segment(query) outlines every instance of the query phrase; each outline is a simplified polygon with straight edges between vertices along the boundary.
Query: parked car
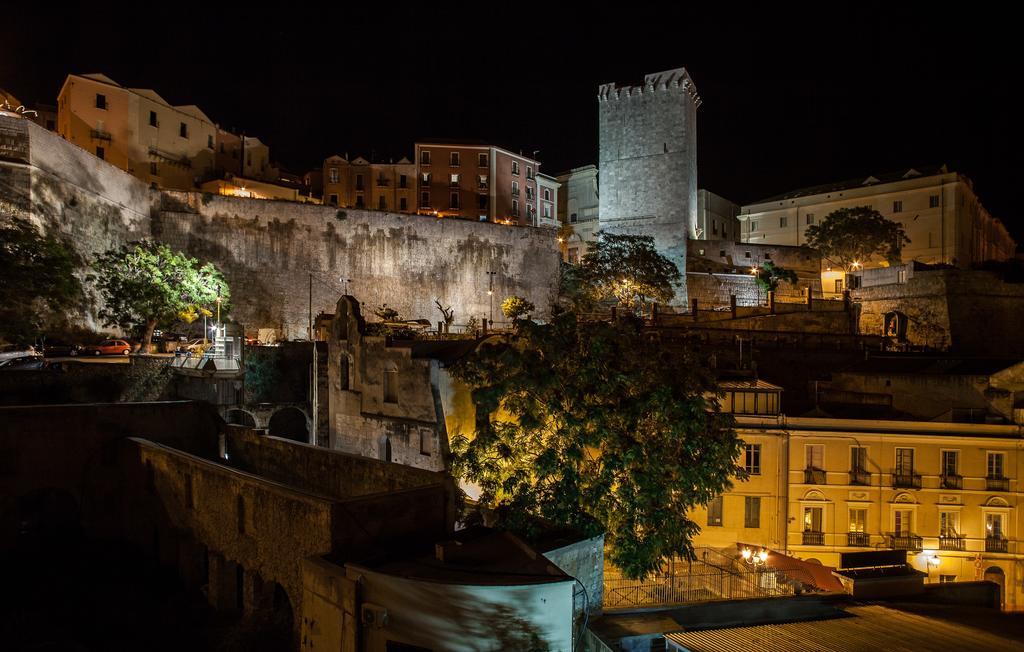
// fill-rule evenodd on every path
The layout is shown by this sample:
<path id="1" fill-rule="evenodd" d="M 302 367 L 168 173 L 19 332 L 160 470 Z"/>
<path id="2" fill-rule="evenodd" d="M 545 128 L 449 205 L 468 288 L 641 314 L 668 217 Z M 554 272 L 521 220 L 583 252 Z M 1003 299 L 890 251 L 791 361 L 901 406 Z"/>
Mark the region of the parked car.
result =
<path id="1" fill-rule="evenodd" d="M 46 357 L 54 357 L 77 356 L 80 350 L 80 346 L 76 344 L 72 344 L 58 339 L 48 339 L 44 341 L 43 354 Z"/>
<path id="2" fill-rule="evenodd" d="M 5 371 L 19 369 L 41 368 L 44 361 L 43 356 L 36 353 L 17 357 L 10 357 L 0 360 L 0 369 Z"/>
<path id="3" fill-rule="evenodd" d="M 95 356 L 106 355 L 129 355 L 132 346 L 126 341 L 113 339 L 111 340 L 105 340 L 98 344 L 81 347 L 80 355 L 91 355 Z"/>
<path id="4" fill-rule="evenodd" d="M 32 346 L 12 345 L 6 345 L 1 347 L 0 348 L 0 362 L 11 359 L 34 355 L 38 355 L 38 353 Z"/>
<path id="5" fill-rule="evenodd" d="M 190 353 L 194 355 L 200 355 L 213 345 L 212 340 L 199 338 L 182 344 L 178 346 L 175 352 L 178 353 Z"/>

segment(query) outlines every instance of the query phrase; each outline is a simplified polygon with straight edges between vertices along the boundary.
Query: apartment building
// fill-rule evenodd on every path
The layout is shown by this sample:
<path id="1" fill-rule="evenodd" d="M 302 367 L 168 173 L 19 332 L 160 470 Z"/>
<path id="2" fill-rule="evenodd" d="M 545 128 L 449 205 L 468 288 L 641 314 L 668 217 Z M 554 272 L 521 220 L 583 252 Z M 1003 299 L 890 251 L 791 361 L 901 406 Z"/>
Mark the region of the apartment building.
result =
<path id="1" fill-rule="evenodd" d="M 789 417 L 772 411 L 782 398 L 766 396 L 782 389 L 748 383 L 746 387 L 724 387 L 723 410 L 734 412 L 744 449 L 738 462 L 750 474 L 748 480 L 736 482 L 732 489 L 691 515 L 703 528 L 695 543 L 720 547 L 742 544 L 773 549 L 806 560 L 837 567 L 840 553 L 873 549 L 905 550 L 913 567 L 927 574 L 929 583 L 989 579 L 1002 585 L 1004 605 L 1009 609 L 1024 609 L 1024 549 L 1018 511 L 1024 467 L 1024 429 L 1018 424 L 959 423 L 928 421 Z"/>
<path id="2" fill-rule="evenodd" d="M 537 227 L 541 207 L 538 177 L 540 164 L 537 160 L 490 145 L 433 142 L 416 142 L 415 158 L 417 166 L 418 212 L 424 214 Z M 552 199 L 552 207 L 557 206 L 557 197 Z"/>
<path id="3" fill-rule="evenodd" d="M 240 135 L 218 128 L 216 136 L 216 146 L 215 159 L 218 176 L 228 175 L 271 182 L 279 181 L 279 170 L 271 165 L 270 148 L 255 137 Z"/>
<path id="4" fill-rule="evenodd" d="M 563 246 L 563 254 L 566 262 L 577 263 L 587 252 L 589 244 L 596 240 L 596 234 L 599 230 L 599 202 L 598 169 L 593 164 L 572 169 L 556 177 L 562 186 L 559 205 L 559 221 L 564 225 L 571 226 L 572 232 Z"/>
<path id="5" fill-rule="evenodd" d="M 58 95 L 57 130 L 62 137 L 146 182 L 162 188 L 192 189 L 209 177 L 215 166 L 216 125 L 195 105 L 172 105 L 151 89 L 125 88 L 104 74 L 68 75 Z"/>
<path id="6" fill-rule="evenodd" d="M 348 208 L 359 208 L 398 212 L 415 212 L 416 174 L 416 165 L 403 156 L 397 163 L 372 163 L 361 156 L 350 160 L 345 156 L 334 155 L 325 160 L 322 173 L 323 203 Z"/>
<path id="7" fill-rule="evenodd" d="M 966 268 L 975 263 L 987 260 L 1006 260 L 1015 256 L 1016 244 L 1002 223 L 985 209 L 975 192 L 971 179 L 944 166 L 911 169 L 796 190 L 740 207 L 741 242 L 794 245 L 805 245 L 807 227 L 820 222 L 836 209 L 867 206 L 902 225 L 911 242 L 902 251 L 903 262 L 944 263 Z M 879 261 L 867 261 L 869 266 L 877 265 Z"/>
<path id="8" fill-rule="evenodd" d="M 538 204 L 536 226 L 554 228 L 558 228 L 560 224 L 557 215 L 558 194 L 561 184 L 555 177 L 539 173 L 536 176 L 538 188 Z"/>
<path id="9" fill-rule="evenodd" d="M 738 242 L 740 234 L 740 223 L 737 217 L 741 208 L 736 204 L 716 194 L 704 189 L 698 189 L 697 196 L 696 234 L 698 240 L 722 240 L 734 242 Z"/>

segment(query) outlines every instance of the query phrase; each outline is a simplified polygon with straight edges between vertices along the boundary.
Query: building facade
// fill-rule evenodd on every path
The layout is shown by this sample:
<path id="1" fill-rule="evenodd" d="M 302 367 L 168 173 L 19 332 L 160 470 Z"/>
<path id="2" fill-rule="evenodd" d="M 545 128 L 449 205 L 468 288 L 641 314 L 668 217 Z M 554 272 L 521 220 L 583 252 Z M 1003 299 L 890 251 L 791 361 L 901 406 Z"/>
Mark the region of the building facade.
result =
<path id="1" fill-rule="evenodd" d="M 415 213 L 416 165 L 404 157 L 396 163 L 372 163 L 361 156 L 351 160 L 346 157 L 335 155 L 325 160 L 322 173 L 323 203 L 346 208 L 362 208 L 398 212 Z"/>
<path id="2" fill-rule="evenodd" d="M 127 89 L 103 74 L 68 75 L 59 93 L 57 129 L 62 137 L 142 180 L 161 188 L 192 189 L 209 178 L 215 166 L 216 125 L 195 105 L 172 106 L 151 89 Z"/>
<path id="3" fill-rule="evenodd" d="M 704 189 L 699 189 L 697 196 L 697 211 L 695 229 L 697 239 L 739 242 L 740 230 L 738 216 L 740 209 L 738 205 L 716 194 Z"/>
<path id="4" fill-rule="evenodd" d="M 970 179 L 943 166 L 933 168 L 921 168 L 796 190 L 740 208 L 741 236 L 742 242 L 800 245 L 806 244 L 806 227 L 819 223 L 836 209 L 866 206 L 874 209 L 887 218 L 900 223 L 910 240 L 901 253 L 904 262 L 941 263 L 964 267 L 987 260 L 1006 260 L 1015 256 L 1016 244 L 1001 222 L 987 211 L 976 194 Z"/>
<path id="5" fill-rule="evenodd" d="M 571 227 L 571 232 L 562 245 L 564 261 L 576 264 L 587 253 L 589 245 L 596 240 L 596 233 L 600 230 L 599 219 L 599 176 L 597 166 L 588 165 L 575 168 L 557 177 L 562 186 L 562 192 L 559 198 L 559 219 L 562 224 Z"/>
<path id="6" fill-rule="evenodd" d="M 696 110 L 700 103 L 695 86 L 684 68 L 646 75 L 643 85 L 620 87 L 613 83 L 601 85 L 598 94 L 600 143 L 598 164 L 600 184 L 599 225 L 607 232 L 653 236 L 657 250 L 674 262 L 680 270 L 686 270 L 686 240 L 696 236 L 697 194 L 696 131 Z M 685 283 L 676 290 L 676 301 L 684 306 L 687 302 Z"/>
<path id="7" fill-rule="evenodd" d="M 418 213 L 525 226 L 537 226 L 540 208 L 538 176 L 540 161 L 493 146 L 453 143 L 417 142 L 415 156 L 417 171 Z"/>

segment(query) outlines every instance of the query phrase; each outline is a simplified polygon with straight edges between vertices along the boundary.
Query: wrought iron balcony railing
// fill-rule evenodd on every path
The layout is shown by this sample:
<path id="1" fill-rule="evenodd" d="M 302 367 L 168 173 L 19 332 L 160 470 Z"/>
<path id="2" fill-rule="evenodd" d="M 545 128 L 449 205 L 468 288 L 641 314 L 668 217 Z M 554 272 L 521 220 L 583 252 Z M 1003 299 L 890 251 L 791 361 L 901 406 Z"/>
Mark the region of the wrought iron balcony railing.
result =
<path id="1" fill-rule="evenodd" d="M 802 539 L 803 545 L 824 545 L 824 532 L 804 531 Z"/>
<path id="2" fill-rule="evenodd" d="M 922 537 L 907 533 L 899 533 L 889 535 L 889 548 L 896 550 L 905 550 L 918 551 L 922 550 Z"/>
<path id="3" fill-rule="evenodd" d="M 896 470 L 892 472 L 892 486 L 895 488 L 902 488 L 921 489 L 921 475 L 910 471 L 902 471 Z"/>
<path id="4" fill-rule="evenodd" d="M 847 537 L 847 543 L 848 547 L 870 547 L 870 534 L 865 532 L 848 532 Z"/>
<path id="5" fill-rule="evenodd" d="M 804 484 L 818 484 L 820 485 L 827 484 L 826 477 L 826 473 L 824 470 L 811 467 L 804 470 Z"/>
<path id="6" fill-rule="evenodd" d="M 94 129 L 90 131 L 90 135 L 92 139 L 99 140 L 112 141 L 112 135 L 108 132 L 101 130 Z"/>
<path id="7" fill-rule="evenodd" d="M 986 479 L 986 486 L 988 491 L 1009 491 L 1009 478 L 1000 476 L 988 476 Z"/>
<path id="8" fill-rule="evenodd" d="M 939 548 L 942 550 L 946 550 L 961 551 L 965 550 L 965 541 L 964 537 L 957 535 L 940 535 L 939 540 Z"/>
<path id="9" fill-rule="evenodd" d="M 862 469 L 854 469 L 850 471 L 850 484 L 853 485 L 870 486 L 871 482 L 871 473 Z"/>
<path id="10" fill-rule="evenodd" d="M 942 488 L 947 489 L 962 489 L 963 479 L 961 475 L 955 475 L 949 474 L 940 476 L 940 483 Z"/>
<path id="11" fill-rule="evenodd" d="M 985 548 L 986 552 L 1004 553 L 1008 552 L 1008 540 L 1001 536 L 988 536 L 985 541 Z"/>

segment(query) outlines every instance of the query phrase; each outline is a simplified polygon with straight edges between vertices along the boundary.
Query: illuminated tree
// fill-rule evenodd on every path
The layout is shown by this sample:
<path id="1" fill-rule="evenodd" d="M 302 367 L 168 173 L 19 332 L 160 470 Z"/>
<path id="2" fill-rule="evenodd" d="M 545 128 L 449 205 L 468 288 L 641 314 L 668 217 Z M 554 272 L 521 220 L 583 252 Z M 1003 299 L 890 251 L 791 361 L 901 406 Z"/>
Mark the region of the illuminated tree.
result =
<path id="1" fill-rule="evenodd" d="M 673 555 L 692 555 L 692 540 L 701 527 L 686 516 L 691 509 L 707 502 L 730 486 L 730 478 L 744 473 L 734 464 L 741 447 L 730 416 L 714 410 L 705 396 L 714 390 L 713 378 L 689 344 L 672 349 L 650 339 L 637 318 L 629 317 L 612 322 L 580 322 L 574 313 L 559 311 L 544 325 L 520 319 L 509 339 L 483 345 L 453 367 L 454 375 L 469 386 L 478 416 L 474 433 L 457 433 L 452 437 L 453 474 L 481 488 L 480 504 L 493 509 L 500 525 L 529 536 L 538 518 L 592 535 L 605 532 L 611 560 L 631 577 L 645 576 Z"/>
<path id="2" fill-rule="evenodd" d="M 807 246 L 818 250 L 825 257 L 840 265 L 847 271 L 865 263 L 874 256 L 881 256 L 890 264 L 900 264 L 902 247 L 911 242 L 898 222 L 887 219 L 877 211 L 867 206 L 836 209 L 823 219 L 820 224 L 809 225 L 806 230 Z"/>
<path id="3" fill-rule="evenodd" d="M 189 324 L 202 315 L 210 316 L 214 314 L 219 300 L 221 315 L 226 314 L 229 308 L 230 292 L 227 284 L 219 270 L 210 263 L 201 264 L 195 259 L 170 249 L 167 245 L 145 240 L 110 250 L 99 256 L 94 263 L 94 273 L 91 277 L 105 302 L 100 314 L 107 326 L 119 326 L 123 331 L 140 331 L 143 351 L 151 344 L 153 331 L 159 325 L 167 325 L 179 319 Z"/>
<path id="4" fill-rule="evenodd" d="M 513 295 L 506 298 L 501 305 L 501 311 L 506 318 L 514 321 L 522 318 L 532 313 L 535 309 L 535 305 L 531 302 L 520 296 Z"/>
<path id="5" fill-rule="evenodd" d="M 683 281 L 680 272 L 674 263 L 656 251 L 653 238 L 649 236 L 621 235 L 599 232 L 597 241 L 593 244 L 578 266 L 567 271 L 572 277 L 566 287 L 574 286 L 575 291 L 581 294 L 583 299 L 598 302 L 614 299 L 631 311 L 641 309 L 651 301 L 669 303 L 675 295 L 674 286 Z M 577 299 L 574 303 L 583 303 Z"/>
<path id="6" fill-rule="evenodd" d="M 795 272 L 784 268 L 775 266 L 772 261 L 765 261 L 756 271 L 756 281 L 759 287 L 767 291 L 776 291 L 781 282 L 786 282 L 793 284 L 797 283 L 797 276 Z"/>

